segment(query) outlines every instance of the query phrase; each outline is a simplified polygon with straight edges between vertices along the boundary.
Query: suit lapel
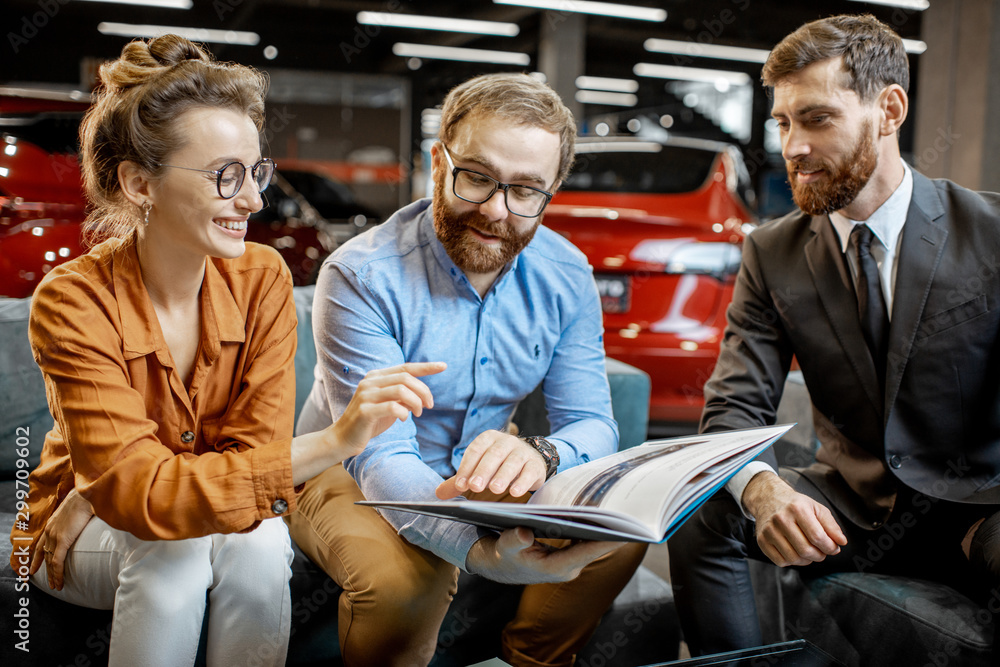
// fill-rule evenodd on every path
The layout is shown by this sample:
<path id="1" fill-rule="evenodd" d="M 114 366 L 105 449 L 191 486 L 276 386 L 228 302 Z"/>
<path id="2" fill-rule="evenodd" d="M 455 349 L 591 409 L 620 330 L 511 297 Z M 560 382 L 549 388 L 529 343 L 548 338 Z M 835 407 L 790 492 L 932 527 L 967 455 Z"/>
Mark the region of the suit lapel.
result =
<path id="1" fill-rule="evenodd" d="M 944 209 L 933 183 L 929 179 L 913 171 L 913 194 L 902 233 L 897 264 L 890 329 L 890 344 L 886 375 L 886 416 L 890 412 L 898 392 L 906 365 L 910 355 L 934 277 L 942 256 L 948 231 L 934 222 L 944 214 Z"/>
<path id="2" fill-rule="evenodd" d="M 805 246 L 805 255 L 816 290 L 832 327 L 869 399 L 881 415 L 883 401 L 879 394 L 879 383 L 871 356 L 863 336 L 858 315 L 858 307 L 851 278 L 832 224 L 826 215 L 812 217 L 811 226 L 814 236 Z"/>

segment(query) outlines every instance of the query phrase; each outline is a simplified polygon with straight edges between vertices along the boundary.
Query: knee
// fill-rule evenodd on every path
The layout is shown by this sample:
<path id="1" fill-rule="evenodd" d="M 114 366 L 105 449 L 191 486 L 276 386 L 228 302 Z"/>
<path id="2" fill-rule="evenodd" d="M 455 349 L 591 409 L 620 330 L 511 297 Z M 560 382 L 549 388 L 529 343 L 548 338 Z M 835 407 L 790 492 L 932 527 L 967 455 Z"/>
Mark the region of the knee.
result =
<path id="1" fill-rule="evenodd" d="M 753 530 L 751 522 L 745 518 L 736 503 L 724 490 L 709 500 L 675 532 L 668 542 L 671 563 L 677 565 L 698 560 L 708 554 L 730 549 L 742 543 L 748 533 L 752 536 Z"/>
<path id="2" fill-rule="evenodd" d="M 378 612 L 380 616 L 384 614 L 401 620 L 407 617 L 415 619 L 438 615 L 449 605 L 457 587 L 457 569 L 441 560 L 426 567 L 407 567 L 410 563 L 403 564 L 399 563 L 381 565 L 373 563 L 363 580 L 364 584 L 349 591 L 348 596 L 353 605 L 369 606 Z"/>
<path id="3" fill-rule="evenodd" d="M 176 541 L 139 542 L 127 556 L 125 564 L 119 574 L 119 593 L 127 592 L 130 600 L 144 608 L 155 608 L 166 613 L 181 613 L 192 605 L 199 606 L 204 604 L 207 590 L 212 585 L 211 554 L 211 538 L 205 537 Z"/>

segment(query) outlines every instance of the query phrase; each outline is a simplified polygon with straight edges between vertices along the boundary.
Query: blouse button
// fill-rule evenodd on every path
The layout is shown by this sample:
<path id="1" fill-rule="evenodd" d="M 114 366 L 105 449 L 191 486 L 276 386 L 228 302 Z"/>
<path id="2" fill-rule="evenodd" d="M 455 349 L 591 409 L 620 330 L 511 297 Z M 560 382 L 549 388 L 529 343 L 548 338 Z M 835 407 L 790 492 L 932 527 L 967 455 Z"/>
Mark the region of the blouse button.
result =
<path id="1" fill-rule="evenodd" d="M 186 431 L 181 434 L 181 440 L 185 443 L 192 443 L 195 438 L 195 434 L 191 431 Z"/>
<path id="2" fill-rule="evenodd" d="M 276 499 L 272 504 L 271 509 L 274 514 L 279 515 L 286 513 L 288 510 L 288 506 L 287 502 L 283 499 Z"/>

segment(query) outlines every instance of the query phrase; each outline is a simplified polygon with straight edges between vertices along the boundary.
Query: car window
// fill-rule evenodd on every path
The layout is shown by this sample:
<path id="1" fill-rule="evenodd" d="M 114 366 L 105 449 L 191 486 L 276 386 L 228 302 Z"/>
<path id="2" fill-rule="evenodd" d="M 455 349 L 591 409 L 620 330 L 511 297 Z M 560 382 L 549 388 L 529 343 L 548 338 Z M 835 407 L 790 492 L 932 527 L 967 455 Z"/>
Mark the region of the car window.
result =
<path id="1" fill-rule="evenodd" d="M 279 170 L 282 175 L 319 213 L 323 217 L 329 220 L 347 218 L 356 215 L 359 211 L 359 205 L 355 202 L 349 189 L 343 185 L 309 172 L 290 170 L 282 170 L 279 165 Z"/>
<path id="2" fill-rule="evenodd" d="M 690 192 L 698 189 L 704 184 L 718 154 L 713 151 L 677 146 L 670 146 L 641 142 L 634 150 L 624 144 L 595 144 L 579 146 L 572 172 L 560 189 L 564 191 L 590 191 L 664 194 Z"/>

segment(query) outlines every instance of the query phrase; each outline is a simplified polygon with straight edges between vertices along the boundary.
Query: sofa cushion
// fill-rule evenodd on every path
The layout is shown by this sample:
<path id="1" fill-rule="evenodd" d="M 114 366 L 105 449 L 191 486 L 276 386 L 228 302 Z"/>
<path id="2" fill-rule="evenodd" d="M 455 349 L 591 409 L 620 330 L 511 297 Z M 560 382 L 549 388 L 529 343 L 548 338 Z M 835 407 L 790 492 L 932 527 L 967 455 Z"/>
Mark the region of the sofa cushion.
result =
<path id="1" fill-rule="evenodd" d="M 4 446 L 0 447 L 0 479 L 13 479 L 19 457 L 14 444 L 21 445 L 20 437 L 27 438 L 30 451 L 28 458 L 30 470 L 37 465 L 45 435 L 52 428 L 53 422 L 48 409 L 42 375 L 32 356 L 28 338 L 29 299 L 0 299 L 0 396 L 0 433 L 4 434 Z"/>

